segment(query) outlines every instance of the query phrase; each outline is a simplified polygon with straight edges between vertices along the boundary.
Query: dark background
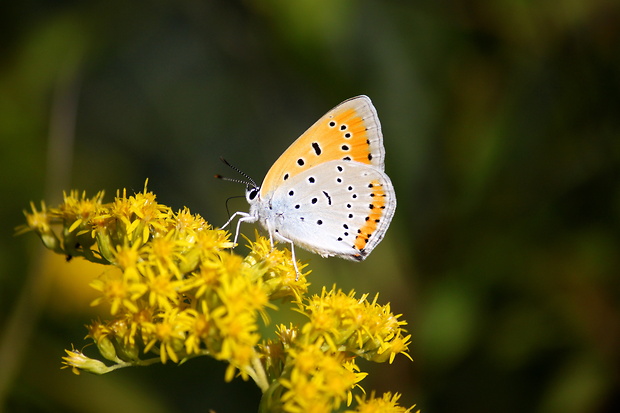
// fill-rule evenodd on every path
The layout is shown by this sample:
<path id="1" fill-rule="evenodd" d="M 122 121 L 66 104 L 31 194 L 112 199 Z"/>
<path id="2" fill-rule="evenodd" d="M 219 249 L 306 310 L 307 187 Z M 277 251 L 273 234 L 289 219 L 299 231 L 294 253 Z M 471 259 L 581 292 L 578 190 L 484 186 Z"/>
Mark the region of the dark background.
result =
<path id="1" fill-rule="evenodd" d="M 69 264 L 40 247 L 34 235 L 13 236 L 30 201 L 60 202 L 62 190 L 81 189 L 91 196 L 103 188 L 109 202 L 120 187 L 140 192 L 147 177 L 159 201 L 176 209 L 186 206 L 217 226 L 227 220 L 225 198 L 243 193 L 243 186 L 214 179 L 213 174 L 235 175 L 217 160 L 221 154 L 259 181 L 279 154 L 323 113 L 344 99 L 360 94 L 369 94 L 378 111 L 385 136 L 386 168 L 396 188 L 398 207 L 388 235 L 367 261 L 357 264 L 300 252 L 300 259 L 310 260 L 312 291 L 333 285 L 379 296 L 410 323 L 413 363 L 401 356 L 391 365 L 361 364 L 371 375 L 361 383 L 367 391 L 399 391 L 404 405 L 418 404 L 423 412 L 612 412 L 620 410 L 620 69 L 620 7 L 614 1 L 456 1 L 251 0 L 241 1 L 25 1 L 4 1 L 0 7 L 0 340 L 0 407 L 11 412 L 130 412 L 256 411 L 260 394 L 252 382 L 223 383 L 225 364 L 204 358 L 186 364 L 127 369 L 99 377 L 59 371 L 63 348 L 83 347 L 84 324 L 98 315 L 90 306 L 89 280 L 101 271 L 75 259 Z M 243 198 L 230 203 L 232 210 L 248 210 Z M 243 226 L 243 232 L 252 236 L 253 226 Z"/>

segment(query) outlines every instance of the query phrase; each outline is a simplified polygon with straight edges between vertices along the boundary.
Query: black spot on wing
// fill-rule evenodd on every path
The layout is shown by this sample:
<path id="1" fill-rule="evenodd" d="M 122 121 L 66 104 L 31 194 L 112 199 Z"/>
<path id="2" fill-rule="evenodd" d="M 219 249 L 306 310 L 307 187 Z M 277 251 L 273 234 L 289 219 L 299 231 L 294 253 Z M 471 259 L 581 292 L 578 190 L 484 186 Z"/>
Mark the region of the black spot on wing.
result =
<path id="1" fill-rule="evenodd" d="M 331 198 L 329 194 L 325 191 L 322 191 L 325 196 L 326 196 L 328 201 L 328 205 L 331 205 Z"/>

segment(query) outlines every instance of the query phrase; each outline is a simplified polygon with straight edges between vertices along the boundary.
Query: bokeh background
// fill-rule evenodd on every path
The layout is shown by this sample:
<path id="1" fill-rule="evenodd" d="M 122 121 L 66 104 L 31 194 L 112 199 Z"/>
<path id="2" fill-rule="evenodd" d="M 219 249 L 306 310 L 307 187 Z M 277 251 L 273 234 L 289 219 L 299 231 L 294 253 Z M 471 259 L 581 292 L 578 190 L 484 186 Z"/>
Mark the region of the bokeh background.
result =
<path id="1" fill-rule="evenodd" d="M 620 5 L 612 0 L 532 1 L 528 0 L 458 1 L 251 0 L 59 1 L 4 1 L 0 6 L 0 338 L 0 409 L 10 412 L 130 412 L 255 411 L 261 394 L 251 382 L 223 383 L 224 364 L 203 358 L 180 366 L 171 365 L 129 369 L 98 377 L 59 370 L 63 349 L 84 346 L 85 324 L 99 313 L 88 305 L 92 295 L 87 282 L 101 270 L 76 259 L 69 263 L 42 248 L 34 235 L 13 236 L 30 201 L 60 202 L 62 190 L 77 188 L 91 195 L 104 188 L 109 202 L 118 188 L 140 191 L 146 178 L 159 201 L 177 209 L 186 206 L 216 225 L 226 221 L 226 197 L 243 194 L 243 186 L 214 179 L 216 173 L 234 176 L 218 159 L 221 154 L 259 181 L 279 154 L 323 113 L 346 98 L 365 93 L 373 100 L 382 122 L 386 149 L 386 169 L 395 185 L 399 203 L 392 226 L 370 258 L 361 264 L 300 253 L 313 269 L 312 290 L 336 283 L 345 290 L 377 293 L 410 323 L 413 363 L 401 356 L 393 365 L 362 364 L 371 374 L 362 384 L 368 390 L 401 392 L 403 405 L 417 404 L 424 412 L 618 412 L 620 404 Z M 230 201 L 231 210 L 247 210 L 244 199 Z"/>

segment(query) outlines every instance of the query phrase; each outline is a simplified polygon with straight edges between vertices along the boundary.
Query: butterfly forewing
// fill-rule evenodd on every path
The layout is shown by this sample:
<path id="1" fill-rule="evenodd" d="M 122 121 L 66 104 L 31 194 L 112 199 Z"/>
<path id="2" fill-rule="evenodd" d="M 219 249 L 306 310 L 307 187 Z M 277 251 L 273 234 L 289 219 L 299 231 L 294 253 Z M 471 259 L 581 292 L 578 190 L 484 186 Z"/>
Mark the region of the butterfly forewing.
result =
<path id="1" fill-rule="evenodd" d="M 354 260 L 363 260 L 381 240 L 390 223 L 396 204 L 395 194 L 389 177 L 382 171 L 375 167 L 356 162 L 338 160 L 325 163 L 298 174 L 277 188 L 267 202 L 273 207 L 278 220 L 267 225 L 278 229 L 278 234 L 297 245 L 325 256 L 334 256 Z"/>
<path id="2" fill-rule="evenodd" d="M 385 155 L 383 145 L 380 123 L 375 109 L 370 100 L 367 96 L 359 96 L 343 102 L 331 110 L 322 117 L 303 134 L 286 150 L 274 164 L 267 174 L 261 187 L 261 194 L 265 195 L 294 177 L 320 164 L 334 160 L 340 160 L 351 161 L 373 166 L 383 172 Z"/>

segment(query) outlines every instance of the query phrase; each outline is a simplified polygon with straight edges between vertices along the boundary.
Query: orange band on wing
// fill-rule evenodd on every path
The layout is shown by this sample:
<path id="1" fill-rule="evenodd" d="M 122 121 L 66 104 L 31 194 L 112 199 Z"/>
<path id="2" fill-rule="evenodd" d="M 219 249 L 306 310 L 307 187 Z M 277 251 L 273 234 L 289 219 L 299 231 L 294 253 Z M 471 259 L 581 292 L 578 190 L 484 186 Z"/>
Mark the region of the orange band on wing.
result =
<path id="1" fill-rule="evenodd" d="M 369 241 L 369 239 L 375 232 L 382 218 L 386 205 L 386 196 L 381 183 L 375 180 L 368 186 L 372 188 L 371 197 L 371 201 L 369 205 L 369 213 L 365 219 L 365 224 L 360 229 L 354 243 L 354 247 L 362 252 Z"/>
<path id="2" fill-rule="evenodd" d="M 368 134 L 365 121 L 356 110 L 350 109 L 337 116 L 337 118 L 341 124 L 347 127 L 346 132 L 348 132 L 355 138 L 350 140 L 345 138 L 342 139 L 343 144 L 348 144 L 350 148 L 340 156 L 349 156 L 354 161 L 366 164 L 371 164 L 370 145 L 368 138 Z"/>

